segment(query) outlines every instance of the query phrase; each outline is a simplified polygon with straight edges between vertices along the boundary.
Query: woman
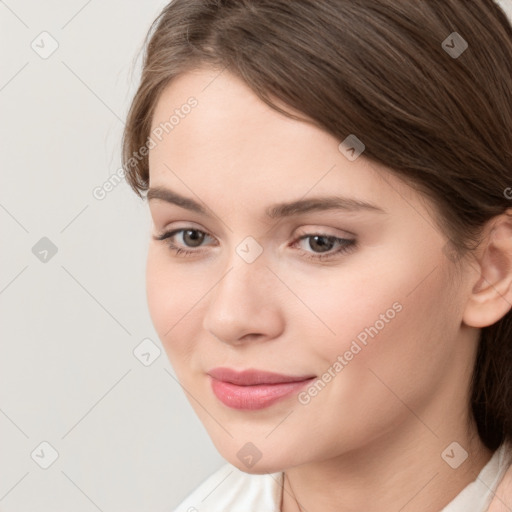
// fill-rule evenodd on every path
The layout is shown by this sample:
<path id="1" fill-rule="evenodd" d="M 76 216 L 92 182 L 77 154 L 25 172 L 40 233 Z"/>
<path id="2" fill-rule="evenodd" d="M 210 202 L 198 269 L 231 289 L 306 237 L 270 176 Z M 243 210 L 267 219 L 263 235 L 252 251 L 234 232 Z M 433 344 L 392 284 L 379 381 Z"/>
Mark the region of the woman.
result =
<path id="1" fill-rule="evenodd" d="M 498 512 L 512 509 L 512 120 L 512 28 L 502 10 L 491 0 L 394 1 L 358 0 L 174 0 L 163 11 L 150 29 L 140 85 L 129 112 L 124 138 L 123 161 L 129 183 L 139 196 L 146 194 L 153 222 L 147 265 L 147 299 L 152 320 L 186 395 L 227 464 L 182 502 L 177 511 L 331 511 Z"/>

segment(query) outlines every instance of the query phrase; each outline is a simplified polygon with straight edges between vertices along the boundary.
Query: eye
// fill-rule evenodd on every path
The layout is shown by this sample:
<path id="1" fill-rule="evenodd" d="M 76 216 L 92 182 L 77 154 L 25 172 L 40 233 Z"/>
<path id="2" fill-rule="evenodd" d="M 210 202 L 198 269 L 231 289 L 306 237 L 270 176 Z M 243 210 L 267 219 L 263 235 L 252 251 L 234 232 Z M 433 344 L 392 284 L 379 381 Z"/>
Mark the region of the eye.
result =
<path id="1" fill-rule="evenodd" d="M 357 244 L 356 239 L 346 239 L 322 233 L 308 233 L 295 240 L 290 246 L 294 248 L 297 244 L 309 246 L 312 251 L 299 248 L 298 252 L 307 259 L 314 260 L 321 260 L 332 259 L 337 256 L 355 249 Z M 213 240 L 213 237 L 204 231 L 190 227 L 168 231 L 153 237 L 155 240 L 164 241 L 169 249 L 176 255 L 180 255 L 186 257 L 199 254 L 204 251 L 198 249 L 208 237 Z M 183 241 L 177 244 L 175 238 L 179 235 Z M 302 242 L 309 240 L 306 244 Z"/>
<path id="2" fill-rule="evenodd" d="M 167 240 L 166 245 L 176 254 L 191 255 L 202 251 L 194 250 L 190 251 L 182 248 L 173 241 L 172 240 L 176 235 L 180 234 L 183 241 L 183 245 L 186 247 L 195 248 L 200 246 L 201 244 L 207 237 L 212 238 L 208 233 L 194 228 L 183 228 L 169 231 L 154 237 L 154 239 L 161 241 Z"/>
<path id="3" fill-rule="evenodd" d="M 321 260 L 327 259 L 332 257 L 355 249 L 356 245 L 356 239 L 348 239 L 337 237 L 331 235 L 319 233 L 313 233 L 301 236 L 293 245 L 299 244 L 304 241 L 309 240 L 305 245 L 314 250 L 312 252 L 302 249 L 298 250 L 307 258 Z M 337 248 L 333 252 L 332 249 L 337 246 Z"/>

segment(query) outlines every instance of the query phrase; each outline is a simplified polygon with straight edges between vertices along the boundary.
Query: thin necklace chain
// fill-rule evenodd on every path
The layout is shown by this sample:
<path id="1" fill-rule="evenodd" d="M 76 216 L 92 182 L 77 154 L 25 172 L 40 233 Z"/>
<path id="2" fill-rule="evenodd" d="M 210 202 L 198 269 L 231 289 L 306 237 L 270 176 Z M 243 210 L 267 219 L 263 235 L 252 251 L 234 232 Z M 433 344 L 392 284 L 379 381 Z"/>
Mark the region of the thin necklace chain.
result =
<path id="1" fill-rule="evenodd" d="M 290 482 L 289 477 L 288 480 L 288 484 L 292 493 L 294 499 L 299 510 L 299 512 L 302 512 L 302 509 L 296 497 Z M 284 478 L 288 478 L 285 472 Z M 283 487 L 284 485 L 284 479 L 283 480 Z"/>

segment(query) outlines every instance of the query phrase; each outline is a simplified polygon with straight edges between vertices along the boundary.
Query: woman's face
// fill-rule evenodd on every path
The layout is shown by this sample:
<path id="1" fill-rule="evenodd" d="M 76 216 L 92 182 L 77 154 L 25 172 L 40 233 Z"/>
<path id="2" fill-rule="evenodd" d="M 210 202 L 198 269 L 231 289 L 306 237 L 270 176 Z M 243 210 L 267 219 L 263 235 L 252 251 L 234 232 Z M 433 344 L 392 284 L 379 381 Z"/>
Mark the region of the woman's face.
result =
<path id="1" fill-rule="evenodd" d="M 152 126 L 154 146 L 149 153 L 152 236 L 177 231 L 163 240 L 151 238 L 147 263 L 147 297 L 152 320 L 186 395 L 223 457 L 246 472 L 263 473 L 333 457 L 395 435 L 409 436 L 412 441 L 454 418 L 461 422 L 476 344 L 475 331 L 460 323 L 471 285 L 468 278 L 455 282 L 449 280 L 450 259 L 444 249 L 446 239 L 435 226 L 427 201 L 392 174 L 353 152 L 339 151 L 341 140 L 308 123 L 292 120 L 271 109 L 231 74 L 202 69 L 179 76 L 164 92 L 157 105 Z M 243 382 L 217 369 L 270 371 L 287 377 L 279 384 L 264 375 L 248 374 Z M 165 197 L 165 189 L 185 198 L 179 205 Z M 355 135 L 364 143 L 364 132 Z"/>

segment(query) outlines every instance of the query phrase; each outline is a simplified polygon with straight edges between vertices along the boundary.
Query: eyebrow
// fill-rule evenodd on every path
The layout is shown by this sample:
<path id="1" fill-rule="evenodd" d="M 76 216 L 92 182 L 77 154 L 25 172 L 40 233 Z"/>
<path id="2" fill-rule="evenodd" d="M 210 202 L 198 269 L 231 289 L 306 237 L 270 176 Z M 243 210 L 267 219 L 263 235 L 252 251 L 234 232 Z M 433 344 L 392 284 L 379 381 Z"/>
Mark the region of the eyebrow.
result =
<path id="1" fill-rule="evenodd" d="M 360 211 L 364 210 L 379 213 L 388 213 L 378 206 L 371 203 L 353 198 L 340 196 L 324 196 L 306 199 L 302 199 L 286 203 L 280 203 L 269 206 L 265 211 L 267 217 L 274 219 L 292 216 L 315 211 L 334 210 L 341 210 L 349 212 Z M 149 189 L 146 196 L 148 201 L 158 199 L 163 201 L 203 215 L 210 216 L 206 208 L 198 202 L 190 198 L 185 197 L 169 189 L 161 187 L 155 187 Z"/>

